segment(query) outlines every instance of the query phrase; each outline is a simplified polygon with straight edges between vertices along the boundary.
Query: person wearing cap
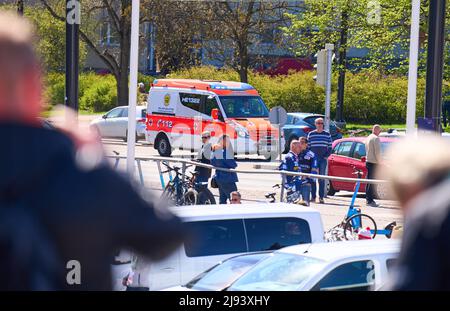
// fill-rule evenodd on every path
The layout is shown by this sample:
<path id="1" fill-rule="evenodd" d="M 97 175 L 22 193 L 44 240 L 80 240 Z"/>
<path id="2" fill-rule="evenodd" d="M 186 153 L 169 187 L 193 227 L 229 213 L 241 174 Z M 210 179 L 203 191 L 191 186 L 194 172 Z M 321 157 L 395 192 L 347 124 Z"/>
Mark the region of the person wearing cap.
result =
<path id="1" fill-rule="evenodd" d="M 211 135 L 209 131 L 204 131 L 201 135 L 202 143 L 202 147 L 198 152 L 196 160 L 201 163 L 206 164 L 211 164 L 212 149 L 212 144 L 211 146 L 210 139 Z M 196 180 L 197 183 L 205 184 L 204 187 L 207 187 L 208 182 L 211 175 L 211 169 L 203 167 L 198 166 L 194 169 L 197 173 Z"/>

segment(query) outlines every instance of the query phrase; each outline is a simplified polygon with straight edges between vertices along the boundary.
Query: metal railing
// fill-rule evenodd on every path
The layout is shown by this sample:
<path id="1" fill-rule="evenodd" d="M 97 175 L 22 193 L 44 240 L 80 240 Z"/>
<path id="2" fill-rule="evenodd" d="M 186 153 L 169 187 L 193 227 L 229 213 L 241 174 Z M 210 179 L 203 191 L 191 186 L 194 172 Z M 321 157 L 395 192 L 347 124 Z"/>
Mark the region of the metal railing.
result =
<path id="1" fill-rule="evenodd" d="M 142 186 L 144 186 L 144 180 L 141 162 L 156 162 L 159 174 L 162 189 L 165 189 L 165 182 L 163 176 L 163 172 L 161 168 L 161 162 L 168 162 L 179 163 L 182 165 L 181 170 L 183 175 L 185 175 L 187 167 L 192 165 L 212 169 L 228 172 L 232 172 L 240 174 L 254 174 L 277 175 L 281 175 L 281 184 L 284 184 L 286 176 L 293 176 L 308 177 L 317 179 L 333 180 L 347 182 L 358 182 L 368 184 L 385 184 L 390 182 L 385 180 L 367 179 L 352 178 L 335 176 L 322 175 L 307 173 L 301 173 L 279 170 L 257 169 L 250 170 L 236 169 L 220 168 L 210 165 L 186 159 L 181 158 L 165 157 L 156 156 L 152 157 L 136 157 L 136 162 L 140 181 Z M 115 155 L 105 156 L 110 159 L 115 159 L 114 168 L 117 169 L 121 159 L 126 160 L 126 156 Z M 283 199 L 284 187 L 281 187 L 281 196 Z M 169 171 L 169 179 L 172 180 L 171 174 Z"/>

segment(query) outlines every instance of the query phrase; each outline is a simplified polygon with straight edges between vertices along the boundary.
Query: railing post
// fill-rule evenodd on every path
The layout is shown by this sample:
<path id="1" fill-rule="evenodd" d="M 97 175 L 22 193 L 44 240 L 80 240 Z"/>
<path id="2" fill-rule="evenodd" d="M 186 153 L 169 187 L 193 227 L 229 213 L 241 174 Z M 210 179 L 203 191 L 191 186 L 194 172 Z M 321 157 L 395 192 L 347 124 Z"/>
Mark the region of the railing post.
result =
<path id="1" fill-rule="evenodd" d="M 281 173 L 281 187 L 280 198 L 280 202 L 283 202 L 284 200 L 284 186 L 285 178 L 285 174 Z"/>
<path id="2" fill-rule="evenodd" d="M 161 185 L 163 190 L 164 190 L 165 186 L 163 175 L 162 176 L 161 164 L 159 160 L 156 160 L 159 174 L 160 178 Z"/>
<path id="3" fill-rule="evenodd" d="M 116 158 L 115 161 L 114 169 L 116 170 L 118 166 L 120 159 L 121 158 Z"/>
<path id="4" fill-rule="evenodd" d="M 186 163 L 184 162 L 182 162 L 182 175 L 184 178 L 186 171 Z"/>
<path id="5" fill-rule="evenodd" d="M 136 162 L 138 167 L 138 171 L 142 187 L 143 185 L 144 187 L 144 181 L 142 169 L 141 165 L 141 161 L 140 159 L 136 159 Z"/>

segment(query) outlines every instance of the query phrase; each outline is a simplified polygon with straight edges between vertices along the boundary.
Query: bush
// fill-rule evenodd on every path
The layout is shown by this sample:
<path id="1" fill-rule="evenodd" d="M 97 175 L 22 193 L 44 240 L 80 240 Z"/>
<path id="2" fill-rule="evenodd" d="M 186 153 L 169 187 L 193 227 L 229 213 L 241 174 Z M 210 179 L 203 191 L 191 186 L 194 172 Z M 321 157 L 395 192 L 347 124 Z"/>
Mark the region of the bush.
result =
<path id="1" fill-rule="evenodd" d="M 65 100 L 65 78 L 64 74 L 58 73 L 50 73 L 45 77 L 44 82 L 46 89 L 44 93 L 44 97 L 46 102 L 48 106 L 52 105 L 64 104 Z"/>
<path id="2" fill-rule="evenodd" d="M 406 118 L 407 88 L 408 84 L 406 76 L 383 76 L 369 72 L 361 72 L 356 74 L 347 73 L 345 88 L 344 117 L 347 122 L 370 124 L 376 123 L 387 124 L 404 123 Z M 303 71 L 284 76 L 271 77 L 266 75 L 254 73 L 249 73 L 249 83 L 258 90 L 268 107 L 283 106 L 288 112 L 301 112 L 324 113 L 325 107 L 325 90 L 315 84 L 312 71 Z M 82 73 L 80 77 L 80 109 L 93 112 L 101 112 L 109 110 L 117 105 L 117 98 L 116 81 L 112 75 L 101 76 L 93 73 Z M 174 72 L 168 75 L 167 78 L 178 78 L 239 81 L 239 75 L 232 69 L 216 69 L 212 67 L 195 67 Z M 51 73 L 46 76 L 45 82 L 47 86 L 46 93 L 47 102 L 52 105 L 64 103 L 64 74 L 56 73 Z M 424 106 L 425 78 L 419 78 L 417 96 L 417 117 L 424 115 Z M 332 88 L 331 109 L 333 118 L 336 107 L 337 75 L 332 79 Z M 145 84 L 147 91 L 155 78 L 139 74 L 139 81 Z M 443 83 L 448 85 L 448 80 Z"/>
<path id="3" fill-rule="evenodd" d="M 347 73 L 346 78 L 344 104 L 344 117 L 347 122 L 351 122 L 367 124 L 380 123 L 385 124 L 404 123 L 406 119 L 407 88 L 408 82 L 406 76 L 383 76 L 369 72 L 361 72 L 356 74 Z M 304 71 L 290 74 L 286 76 L 271 77 L 266 75 L 254 73 L 249 73 L 249 83 L 257 89 L 269 108 L 280 105 L 284 107 L 288 112 L 300 112 L 325 113 L 325 91 L 323 87 L 317 86 L 313 78 L 315 73 L 311 71 Z M 230 69 L 222 69 L 218 70 L 211 67 L 198 67 L 190 69 L 182 70 L 170 74 L 169 78 L 183 78 L 239 81 L 238 73 Z M 425 79 L 419 77 L 417 95 L 417 116 L 423 116 L 424 108 Z M 331 113 L 333 119 L 336 108 L 337 94 L 337 73 L 332 80 Z"/>
<path id="4" fill-rule="evenodd" d="M 86 77 L 85 83 L 90 87 L 85 87 L 80 98 L 80 109 L 82 110 L 96 112 L 101 112 L 109 110 L 117 106 L 117 93 L 116 82 L 114 77 L 110 75 L 106 76 L 102 76 L 101 79 L 97 78 L 91 80 L 95 82 L 93 84 L 89 84 L 91 76 Z"/>

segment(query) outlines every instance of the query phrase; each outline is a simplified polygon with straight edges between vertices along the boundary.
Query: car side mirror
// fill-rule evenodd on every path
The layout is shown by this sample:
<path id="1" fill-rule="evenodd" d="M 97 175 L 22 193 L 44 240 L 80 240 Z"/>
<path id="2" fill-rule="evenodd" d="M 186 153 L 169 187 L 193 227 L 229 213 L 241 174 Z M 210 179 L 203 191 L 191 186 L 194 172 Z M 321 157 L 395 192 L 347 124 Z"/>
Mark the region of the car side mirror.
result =
<path id="1" fill-rule="evenodd" d="M 103 119 L 107 119 L 107 115 L 106 114 L 102 116 Z"/>
<path id="2" fill-rule="evenodd" d="M 362 163 L 366 163 L 367 158 L 365 157 L 367 156 L 362 156 L 360 159 L 360 160 Z"/>
<path id="3" fill-rule="evenodd" d="M 214 121 L 220 120 L 219 119 L 219 110 L 216 108 L 215 108 L 211 110 L 211 116 Z"/>

